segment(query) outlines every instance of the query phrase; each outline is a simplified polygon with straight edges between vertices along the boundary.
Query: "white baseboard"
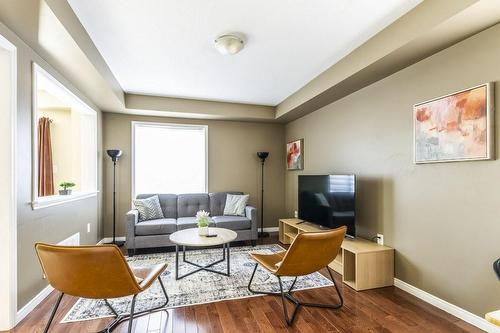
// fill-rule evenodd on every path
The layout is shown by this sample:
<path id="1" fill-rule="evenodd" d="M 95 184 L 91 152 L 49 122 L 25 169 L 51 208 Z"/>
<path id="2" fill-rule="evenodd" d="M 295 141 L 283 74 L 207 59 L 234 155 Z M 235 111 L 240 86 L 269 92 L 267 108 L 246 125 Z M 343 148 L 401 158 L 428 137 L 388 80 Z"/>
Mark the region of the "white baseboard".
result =
<path id="1" fill-rule="evenodd" d="M 16 313 L 16 325 L 23 319 L 38 305 L 55 289 L 49 285 L 42 290 L 32 299 Z M 59 242 L 58 245 L 75 246 L 80 245 L 80 233 L 76 233 L 71 236 Z"/>
<path id="2" fill-rule="evenodd" d="M 276 227 L 266 227 L 262 230 L 264 230 L 264 232 L 278 232 L 280 228 Z M 105 237 L 96 244 L 112 243 L 112 237 Z M 126 237 L 124 236 L 122 237 L 116 237 L 116 241 L 126 241 Z M 258 228 L 258 232 L 260 232 L 260 230 L 262 229 Z"/>
<path id="3" fill-rule="evenodd" d="M 484 319 L 468 311 L 446 301 L 396 278 L 394 278 L 394 286 L 399 288 L 438 308 L 487 332 L 494 333 L 500 333 L 500 327 L 497 326 L 490 323 Z"/>
<path id="4" fill-rule="evenodd" d="M 279 227 L 266 227 L 262 229 L 264 230 L 262 231 L 267 232 L 277 232 L 279 231 Z M 259 233 L 261 229 L 259 227 L 258 229 Z"/>
<path id="5" fill-rule="evenodd" d="M 114 240 L 113 239 L 112 237 L 105 237 L 97 243 L 98 245 L 106 243 L 110 243 Z M 122 237 L 115 237 L 116 242 L 117 241 L 121 241 L 125 242 L 126 241 L 126 237 L 124 236 Z"/>
<path id="6" fill-rule="evenodd" d="M 48 285 L 39 293 L 24 306 L 17 312 L 16 317 L 16 325 L 28 315 L 37 306 L 55 289 L 49 285 Z"/>

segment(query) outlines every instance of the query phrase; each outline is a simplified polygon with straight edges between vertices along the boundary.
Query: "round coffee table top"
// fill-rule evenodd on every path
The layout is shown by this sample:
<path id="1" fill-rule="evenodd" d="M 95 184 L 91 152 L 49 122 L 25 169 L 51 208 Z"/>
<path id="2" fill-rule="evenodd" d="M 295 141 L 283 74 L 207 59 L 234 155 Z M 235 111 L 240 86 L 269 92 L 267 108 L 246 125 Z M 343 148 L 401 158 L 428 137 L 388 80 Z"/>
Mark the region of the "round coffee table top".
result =
<path id="1" fill-rule="evenodd" d="M 216 237 L 212 237 L 200 236 L 198 233 L 198 228 L 194 228 L 186 229 L 174 232 L 170 236 L 170 241 L 178 245 L 197 247 L 213 246 L 220 245 L 231 242 L 237 238 L 237 233 L 231 230 L 223 228 L 209 227 L 209 234 L 216 234 Z"/>

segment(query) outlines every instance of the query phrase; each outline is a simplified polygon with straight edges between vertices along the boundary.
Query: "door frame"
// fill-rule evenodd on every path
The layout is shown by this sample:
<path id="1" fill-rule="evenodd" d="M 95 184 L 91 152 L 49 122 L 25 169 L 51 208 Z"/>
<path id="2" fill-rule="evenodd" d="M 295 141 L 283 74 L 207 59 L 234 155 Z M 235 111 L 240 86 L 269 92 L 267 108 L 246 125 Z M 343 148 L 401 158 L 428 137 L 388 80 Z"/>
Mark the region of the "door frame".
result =
<path id="1" fill-rule="evenodd" d="M 17 190 L 16 167 L 17 129 L 17 47 L 6 38 L 0 34 L 0 49 L 7 51 L 10 55 L 10 75 L 11 87 L 10 92 L 11 96 L 10 103 L 10 130 L 0 134 L 0 140 L 10 142 L 10 154 L 6 154 L 10 157 L 10 170 L 0 170 L 0 172 L 7 172 L 6 178 L 10 178 L 10 186 L 6 187 L 6 191 L 9 195 L 11 202 L 7 202 L 5 207 L 1 207 L 1 210 L 7 211 L 7 223 L 1 226 L 4 235 L 0 245 L 0 254 L 3 262 L 8 263 L 0 271 L 0 304 L 8 309 L 0 311 L 0 330 L 7 330 L 12 328 L 16 325 L 17 305 Z"/>

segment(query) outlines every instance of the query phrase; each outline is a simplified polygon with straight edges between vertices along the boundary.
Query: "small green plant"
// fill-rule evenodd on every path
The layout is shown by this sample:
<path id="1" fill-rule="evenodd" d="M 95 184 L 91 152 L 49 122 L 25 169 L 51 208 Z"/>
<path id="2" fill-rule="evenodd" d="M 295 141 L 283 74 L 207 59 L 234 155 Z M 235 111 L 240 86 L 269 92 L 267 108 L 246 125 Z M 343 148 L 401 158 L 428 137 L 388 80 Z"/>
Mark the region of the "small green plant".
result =
<path id="1" fill-rule="evenodd" d="M 61 182 L 59 186 L 65 190 L 65 191 L 69 189 L 70 189 L 76 185 L 75 183 L 71 182 Z"/>
<path id="2" fill-rule="evenodd" d="M 212 220 L 209 216 L 210 213 L 203 210 L 196 213 L 196 219 L 198 227 L 208 227 L 210 223 Z"/>

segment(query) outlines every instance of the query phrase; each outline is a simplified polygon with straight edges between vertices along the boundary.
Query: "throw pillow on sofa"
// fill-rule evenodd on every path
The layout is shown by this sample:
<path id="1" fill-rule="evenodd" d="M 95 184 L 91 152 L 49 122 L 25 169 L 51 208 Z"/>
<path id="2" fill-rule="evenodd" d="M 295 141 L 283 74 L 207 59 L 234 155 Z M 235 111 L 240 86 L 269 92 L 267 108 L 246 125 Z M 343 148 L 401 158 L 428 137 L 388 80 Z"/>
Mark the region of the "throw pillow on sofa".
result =
<path id="1" fill-rule="evenodd" d="M 164 217 L 160 204 L 158 195 L 143 199 L 137 199 L 133 200 L 134 207 L 138 210 L 139 214 L 139 222 L 150 220 L 159 219 L 165 218 Z"/>
<path id="2" fill-rule="evenodd" d="M 225 206 L 223 215 L 241 216 L 245 216 L 245 208 L 249 199 L 249 195 L 239 195 L 227 194 Z"/>

